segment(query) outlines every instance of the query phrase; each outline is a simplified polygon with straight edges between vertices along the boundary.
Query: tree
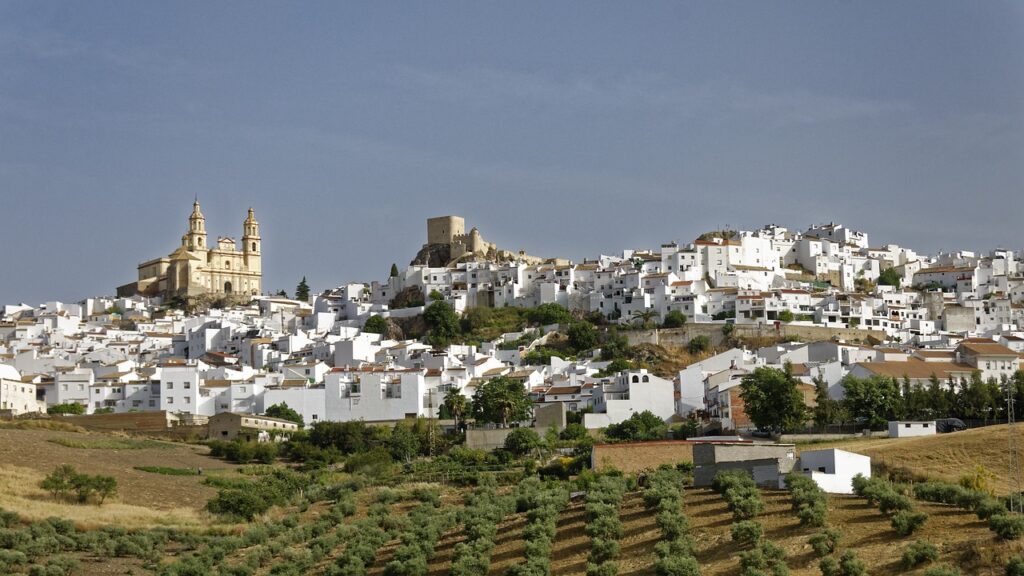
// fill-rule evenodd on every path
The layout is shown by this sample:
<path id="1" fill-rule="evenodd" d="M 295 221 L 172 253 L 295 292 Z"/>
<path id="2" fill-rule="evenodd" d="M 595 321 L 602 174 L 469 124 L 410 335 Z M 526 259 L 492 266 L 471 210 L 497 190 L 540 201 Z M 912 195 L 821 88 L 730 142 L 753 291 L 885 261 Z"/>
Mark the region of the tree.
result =
<path id="1" fill-rule="evenodd" d="M 443 405 L 449 414 L 455 421 L 457 429 L 460 424 L 464 422 L 469 406 L 467 398 L 463 395 L 458 387 L 452 385 L 444 395 Z"/>
<path id="2" fill-rule="evenodd" d="M 524 456 L 536 450 L 541 444 L 541 439 L 535 430 L 528 428 L 514 428 L 506 437 L 504 444 L 505 450 L 517 456 Z"/>
<path id="3" fill-rule="evenodd" d="M 788 362 L 782 370 L 769 367 L 760 367 L 742 378 L 740 396 L 744 403 L 744 409 L 756 427 L 777 432 L 801 430 L 806 422 L 807 410 L 803 395 L 799 390 L 798 383 L 792 372 L 792 367 Z"/>
<path id="4" fill-rule="evenodd" d="M 429 330 L 427 340 L 431 345 L 441 347 L 446 346 L 460 333 L 459 316 L 452 305 L 442 300 L 431 302 L 424 312 L 424 320 Z"/>
<path id="5" fill-rule="evenodd" d="M 498 424 L 505 428 L 510 423 L 529 419 L 532 405 L 524 386 L 521 382 L 502 376 L 491 379 L 479 386 L 472 397 L 472 412 L 475 419 L 479 422 L 488 422 Z"/>
<path id="6" fill-rule="evenodd" d="M 431 301 L 439 301 L 445 299 L 443 294 L 435 289 L 430 292 L 428 296 Z"/>
<path id="7" fill-rule="evenodd" d="M 365 322 L 362 332 L 378 334 L 385 334 L 388 330 L 388 320 L 379 315 L 373 315 Z"/>
<path id="8" fill-rule="evenodd" d="M 304 276 L 296 288 L 295 295 L 295 299 L 305 302 L 309 300 L 309 287 L 306 280 L 306 277 Z"/>
<path id="9" fill-rule="evenodd" d="M 300 427 L 304 427 L 304 420 L 303 416 L 293 409 L 288 406 L 286 402 L 282 402 L 268 407 L 265 412 L 266 416 L 282 419 L 297 423 Z"/>
<path id="10" fill-rule="evenodd" d="M 816 405 L 814 409 L 814 421 L 816 425 L 821 426 L 840 423 L 845 420 L 845 412 L 840 401 L 831 398 L 828 392 L 828 386 L 826 381 L 819 376 L 814 379 L 816 390 Z"/>
<path id="11" fill-rule="evenodd" d="M 664 320 L 663 325 L 664 328 L 678 328 L 684 326 L 688 319 L 684 313 L 678 310 L 672 310 L 667 313 Z"/>
<path id="12" fill-rule="evenodd" d="M 398 276 L 399 274 L 399 270 L 396 263 L 393 263 L 391 266 L 389 277 L 393 278 Z"/>
<path id="13" fill-rule="evenodd" d="M 69 402 L 55 405 L 48 408 L 47 411 L 48 414 L 63 414 L 80 415 L 85 413 L 86 409 L 84 405 L 74 402 Z"/>
<path id="14" fill-rule="evenodd" d="M 692 354 L 698 354 L 704 352 L 710 348 L 710 339 L 704 335 L 699 335 L 690 340 L 687 347 L 688 351 Z"/>
<path id="15" fill-rule="evenodd" d="M 98 504 L 102 505 L 106 499 L 117 493 L 117 481 L 113 476 L 98 475 L 90 478 L 93 492 L 99 500 Z"/>
<path id="16" fill-rule="evenodd" d="M 876 376 L 865 378 L 858 378 L 847 375 L 842 382 L 845 392 L 844 405 L 852 416 L 863 420 L 870 427 L 881 427 L 891 420 L 896 420 L 900 418 L 901 399 L 898 385 L 895 380 Z"/>
<path id="17" fill-rule="evenodd" d="M 789 310 L 783 310 L 778 313 L 778 319 L 780 322 L 787 323 L 793 322 L 795 318 L 793 313 Z"/>
<path id="18" fill-rule="evenodd" d="M 636 310 L 631 312 L 631 316 L 633 317 L 633 321 L 641 328 L 650 328 L 653 324 L 652 320 L 657 316 L 657 312 L 651 309 L 645 309 L 643 310 Z"/>
<path id="19" fill-rule="evenodd" d="M 571 313 L 564 307 L 556 303 L 545 303 L 531 310 L 526 310 L 526 317 L 532 323 L 541 325 L 560 324 L 566 324 L 570 322 L 572 318 Z"/>
<path id="20" fill-rule="evenodd" d="M 662 419 L 648 410 L 639 413 L 635 413 L 628 419 L 616 424 L 609 425 L 605 430 L 605 437 L 611 440 L 622 441 L 641 441 L 660 440 L 665 437 L 667 430 L 667 425 Z"/>
<path id="21" fill-rule="evenodd" d="M 410 461 L 419 454 L 421 445 L 419 438 L 410 425 L 404 422 L 398 422 L 394 427 L 388 440 L 388 448 L 391 455 L 395 460 L 407 462 Z"/>
<path id="22" fill-rule="evenodd" d="M 598 342 L 598 334 L 596 329 L 588 322 L 574 322 L 569 328 L 567 334 L 569 344 L 578 352 L 589 350 L 597 346 Z"/>
<path id="23" fill-rule="evenodd" d="M 902 277 L 895 268 L 888 268 L 880 273 L 877 284 L 898 287 L 901 285 Z"/>
<path id="24" fill-rule="evenodd" d="M 58 467 L 41 481 L 40 487 L 49 492 L 55 498 L 63 498 L 72 487 L 72 481 L 78 474 L 75 468 L 67 463 Z"/>

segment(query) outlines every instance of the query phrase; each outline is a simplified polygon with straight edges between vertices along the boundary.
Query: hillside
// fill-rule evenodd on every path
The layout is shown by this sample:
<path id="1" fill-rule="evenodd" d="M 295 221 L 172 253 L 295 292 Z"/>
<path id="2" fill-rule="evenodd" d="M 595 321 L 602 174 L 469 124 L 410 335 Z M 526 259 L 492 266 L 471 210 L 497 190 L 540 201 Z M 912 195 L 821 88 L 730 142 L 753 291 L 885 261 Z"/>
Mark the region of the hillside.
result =
<path id="1" fill-rule="evenodd" d="M 870 456 L 876 465 L 881 465 L 890 470 L 903 467 L 916 475 L 956 482 L 961 476 L 974 470 L 975 466 L 980 465 L 991 473 L 990 484 L 998 493 L 1005 494 L 1012 491 L 1010 480 L 1008 447 L 1009 439 L 1007 425 L 998 425 L 927 437 L 897 439 L 881 438 L 847 440 L 803 445 L 802 449 L 816 449 L 834 447 Z M 1020 450 L 1024 451 L 1024 424 L 1016 427 L 1016 441 Z M 1024 474 L 1024 464 L 1020 469 Z"/>

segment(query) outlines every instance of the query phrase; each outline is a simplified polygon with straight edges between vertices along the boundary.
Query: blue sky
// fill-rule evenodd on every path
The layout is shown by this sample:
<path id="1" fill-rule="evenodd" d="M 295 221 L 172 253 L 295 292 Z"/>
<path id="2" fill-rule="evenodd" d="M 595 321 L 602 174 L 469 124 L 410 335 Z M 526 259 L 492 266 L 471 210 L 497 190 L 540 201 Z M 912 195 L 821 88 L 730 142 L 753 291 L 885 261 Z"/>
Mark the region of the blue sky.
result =
<path id="1" fill-rule="evenodd" d="M 240 236 L 246 207 L 255 207 L 264 236 L 265 288 L 291 290 L 304 274 L 316 290 L 353 280 L 383 279 L 393 261 L 405 265 L 424 241 L 426 216 L 459 213 L 504 248 L 575 259 L 693 237 L 715 227 L 753 228 L 770 222 L 797 228 L 832 219 L 870 232 L 873 243 L 897 242 L 923 250 L 1024 248 L 1024 6 L 1009 2 L 327 2 L 53 2 L 0 0 L 0 303 L 82 299 L 133 280 L 137 262 L 170 252 L 181 239 L 194 195 L 202 201 L 211 235 Z"/>

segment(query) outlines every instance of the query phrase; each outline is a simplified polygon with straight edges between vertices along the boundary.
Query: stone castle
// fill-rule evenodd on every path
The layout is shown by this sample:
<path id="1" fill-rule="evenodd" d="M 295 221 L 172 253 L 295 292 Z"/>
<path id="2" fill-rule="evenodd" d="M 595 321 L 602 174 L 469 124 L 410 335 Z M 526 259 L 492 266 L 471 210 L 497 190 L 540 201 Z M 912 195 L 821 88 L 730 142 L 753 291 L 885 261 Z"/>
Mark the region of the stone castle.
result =
<path id="1" fill-rule="evenodd" d="M 473 227 L 467 235 L 465 228 L 465 219 L 459 216 L 450 215 L 427 218 L 427 240 L 411 264 L 435 267 L 444 267 L 460 261 L 473 260 L 485 260 L 502 262 L 511 261 L 518 261 L 530 264 L 538 264 L 544 262 L 542 258 L 527 255 L 522 251 L 515 253 L 505 250 L 501 250 L 493 243 L 485 241 L 477 228 Z"/>
<path id="2" fill-rule="evenodd" d="M 170 298 L 179 297 L 188 298 L 202 296 L 247 296 L 260 294 L 262 289 L 261 246 L 259 224 L 255 218 L 253 209 L 249 208 L 247 216 L 243 223 L 242 248 L 238 249 L 235 239 L 228 237 L 219 237 L 214 247 L 208 244 L 204 216 L 196 199 L 189 219 L 188 230 L 182 237 L 180 246 L 169 255 L 146 261 L 138 265 L 138 281 L 117 288 L 118 296 L 129 296 L 137 294 Z"/>

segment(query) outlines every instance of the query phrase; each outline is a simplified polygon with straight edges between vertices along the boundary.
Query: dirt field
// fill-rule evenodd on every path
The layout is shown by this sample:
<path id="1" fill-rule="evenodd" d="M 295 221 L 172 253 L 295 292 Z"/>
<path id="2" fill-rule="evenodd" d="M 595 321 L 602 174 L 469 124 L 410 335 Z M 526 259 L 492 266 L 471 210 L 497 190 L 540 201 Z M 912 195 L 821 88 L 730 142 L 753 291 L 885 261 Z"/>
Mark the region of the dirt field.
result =
<path id="1" fill-rule="evenodd" d="M 924 538 L 940 547 L 940 561 L 960 567 L 965 575 L 1001 575 L 1006 558 L 1024 550 L 1024 544 L 999 542 L 984 523 L 972 515 L 947 506 L 918 503 L 919 508 L 931 515 L 926 526 L 914 537 L 900 538 L 892 531 L 887 518 L 859 498 L 832 496 L 829 505 L 829 522 L 843 532 L 842 549 L 854 548 L 875 576 L 922 573 L 926 567 L 907 573 L 900 564 L 903 547 L 917 538 Z M 721 497 L 707 488 L 686 491 L 685 501 L 702 573 L 706 576 L 728 576 L 739 572 L 738 550 L 728 535 L 732 517 Z M 790 509 L 788 493 L 781 491 L 765 491 L 766 512 L 757 518 L 764 526 L 766 537 L 786 549 L 789 558 L 787 562 L 794 576 L 818 576 L 820 571 L 807 539 L 818 530 L 801 527 Z M 631 493 L 624 500 L 620 514 L 624 527 L 619 563 L 622 576 L 653 576 L 654 546 L 662 536 L 652 514 L 644 509 L 639 493 Z M 583 505 L 579 503 L 570 506 L 561 517 L 552 557 L 552 575 L 557 576 L 580 576 L 584 574 L 590 543 L 584 532 Z M 500 527 L 489 576 L 502 576 L 507 568 L 521 560 L 523 553 L 521 532 L 526 520 L 517 514 Z M 456 531 L 441 540 L 429 571 L 430 576 L 443 576 L 449 572 L 452 550 L 461 537 Z M 376 574 L 386 561 L 386 555 L 393 546 L 389 546 L 375 564 Z"/>
<path id="2" fill-rule="evenodd" d="M 173 476 L 136 471 L 134 466 L 160 466 L 186 468 L 202 467 L 207 474 L 234 468 L 231 464 L 205 456 L 206 447 L 168 443 L 141 449 L 77 448 L 56 444 L 53 439 L 63 439 L 72 443 L 104 443 L 115 437 L 107 435 L 43 430 L 0 429 L 0 454 L 4 455 L 0 468 L 0 507 L 15 511 L 28 518 L 37 519 L 55 515 L 71 519 L 83 525 L 113 523 L 122 526 L 143 526 L 155 524 L 173 524 L 192 525 L 204 521 L 203 505 L 217 492 L 213 488 L 203 485 L 199 476 Z M 118 482 L 118 496 L 101 507 L 57 503 L 38 487 L 39 481 L 60 464 L 71 464 L 82 473 L 114 476 Z"/>

